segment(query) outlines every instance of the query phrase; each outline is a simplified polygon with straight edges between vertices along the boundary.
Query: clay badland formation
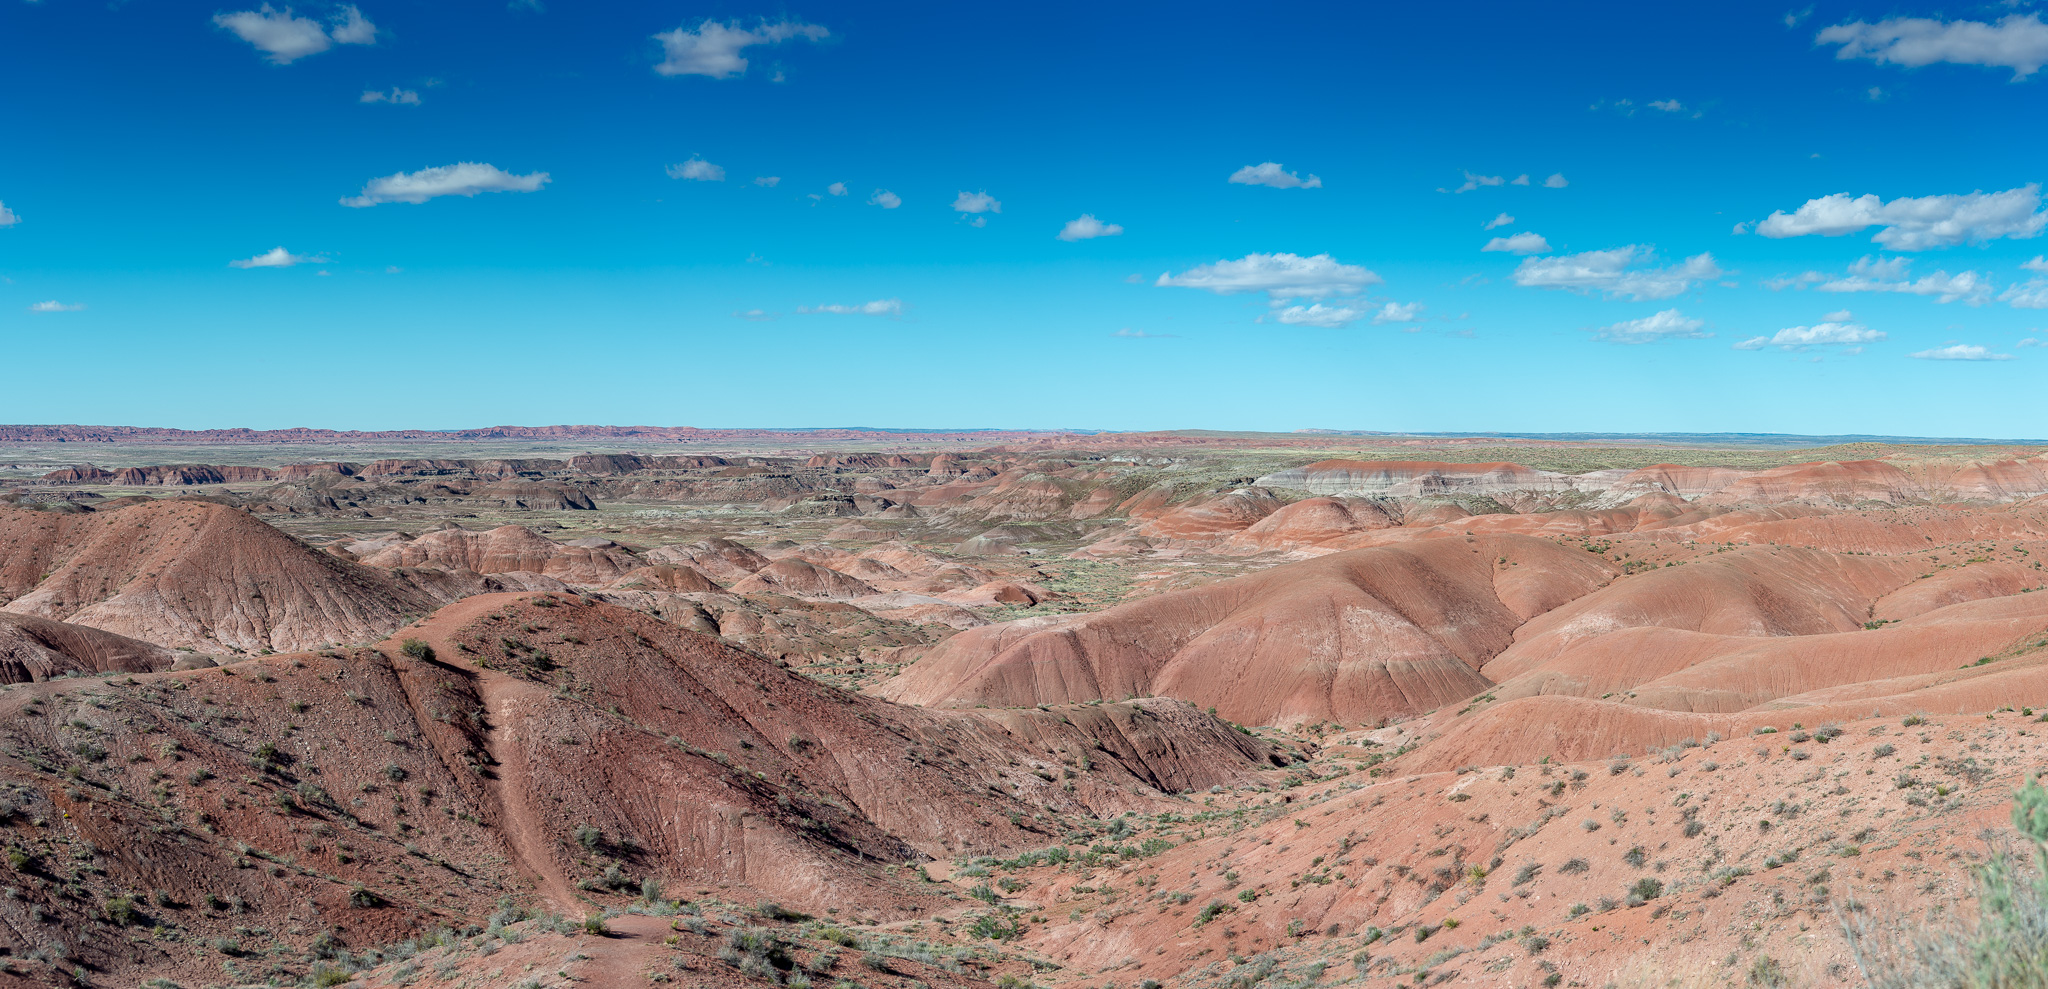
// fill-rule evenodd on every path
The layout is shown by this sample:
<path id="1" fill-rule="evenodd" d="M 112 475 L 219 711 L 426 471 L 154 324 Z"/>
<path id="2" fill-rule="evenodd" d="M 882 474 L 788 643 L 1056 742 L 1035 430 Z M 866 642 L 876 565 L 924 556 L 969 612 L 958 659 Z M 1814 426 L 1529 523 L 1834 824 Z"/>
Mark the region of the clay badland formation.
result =
<path id="1" fill-rule="evenodd" d="M 2010 819 L 2014 792 L 2048 763 L 2048 461 L 2038 450 L 1961 447 L 1742 448 L 1294 436 L 787 433 L 558 427 L 463 434 L 169 433 L 90 427 L 7 427 L 0 556 L 0 983 L 31 985 L 1112 985 L 1866 985 L 1874 951 L 1969 926 L 1979 869 L 2026 850 Z"/>

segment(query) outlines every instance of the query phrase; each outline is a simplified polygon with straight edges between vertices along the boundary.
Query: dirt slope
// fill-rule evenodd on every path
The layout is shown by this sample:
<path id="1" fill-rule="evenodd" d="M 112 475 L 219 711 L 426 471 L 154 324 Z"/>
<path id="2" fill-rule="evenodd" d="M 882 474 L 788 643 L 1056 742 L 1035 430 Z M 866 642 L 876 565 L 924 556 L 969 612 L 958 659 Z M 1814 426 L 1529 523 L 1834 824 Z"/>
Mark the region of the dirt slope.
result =
<path id="1" fill-rule="evenodd" d="M 439 604 L 434 595 L 391 573 L 352 564 L 315 550 L 238 510 L 204 502 L 160 501 L 82 516 L 0 509 L 0 590 L 7 611 L 92 626 L 161 645 L 211 652 L 305 649 L 322 644 L 373 640 Z"/>
<path id="2" fill-rule="evenodd" d="M 97 629 L 0 611 L 0 684 L 46 680 L 62 674 L 86 673 L 147 672 L 171 669 L 182 660 L 193 664 L 204 662 L 166 648 Z"/>
<path id="3" fill-rule="evenodd" d="M 1591 554 L 1524 536 L 1434 539 L 1332 555 L 1198 588 L 1171 592 L 1090 615 L 1026 620 L 961 632 L 874 692 L 890 698 L 934 706 L 1022 706 L 1157 694 L 1182 698 L 1241 722 L 1266 724 L 1332 719 L 1354 723 L 1415 714 L 1480 692 L 1490 684 L 1477 670 L 1512 643 L 1514 630 L 1527 620 L 1590 592 L 1613 576 L 1614 568 Z"/>

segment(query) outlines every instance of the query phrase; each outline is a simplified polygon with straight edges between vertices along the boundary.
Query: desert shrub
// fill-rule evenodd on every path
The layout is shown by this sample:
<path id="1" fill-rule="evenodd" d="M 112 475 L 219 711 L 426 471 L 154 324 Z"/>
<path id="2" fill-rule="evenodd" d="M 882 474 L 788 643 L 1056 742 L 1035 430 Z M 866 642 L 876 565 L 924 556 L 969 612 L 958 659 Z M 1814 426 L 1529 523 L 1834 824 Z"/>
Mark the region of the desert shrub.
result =
<path id="1" fill-rule="evenodd" d="M 401 652 L 411 658 L 424 661 L 434 659 L 435 653 L 431 646 L 423 640 L 412 638 L 404 639 L 401 645 Z"/>
<path id="2" fill-rule="evenodd" d="M 1631 847 L 1623 856 L 1625 862 L 1632 867 L 1641 868 L 1645 865 L 1647 858 L 1647 850 L 1641 845 Z"/>
<path id="3" fill-rule="evenodd" d="M 2003 989 L 2048 989 L 2048 789 L 2031 779 L 2015 796 L 2011 819 L 2031 849 L 2031 869 L 2014 861 L 2014 856 L 1995 854 L 1976 871 L 1978 911 L 1958 911 L 1945 923 L 1929 929 L 1923 923 L 1874 929 L 1860 917 L 1838 912 L 1855 959 L 1874 989 L 1905 989 L 1922 986 L 1982 986 Z"/>
<path id="4" fill-rule="evenodd" d="M 137 923 L 141 918 L 140 912 L 136 907 L 132 898 L 125 896 L 117 896 L 106 899 L 102 908 L 109 923 L 124 927 Z"/>
<path id="5" fill-rule="evenodd" d="M 1588 871 L 1590 865 L 1583 859 L 1574 857 L 1558 868 L 1562 872 L 1568 874 L 1582 873 Z"/>
<path id="6" fill-rule="evenodd" d="M 1759 989 L 1773 989 L 1787 984 L 1788 980 L 1779 962 L 1767 955 L 1755 958 L 1746 976 L 1745 985 Z"/>
<path id="7" fill-rule="evenodd" d="M 1512 886 L 1522 886 L 1532 881 L 1542 872 L 1542 866 L 1534 862 L 1528 862 L 1519 867 L 1512 881 Z"/>

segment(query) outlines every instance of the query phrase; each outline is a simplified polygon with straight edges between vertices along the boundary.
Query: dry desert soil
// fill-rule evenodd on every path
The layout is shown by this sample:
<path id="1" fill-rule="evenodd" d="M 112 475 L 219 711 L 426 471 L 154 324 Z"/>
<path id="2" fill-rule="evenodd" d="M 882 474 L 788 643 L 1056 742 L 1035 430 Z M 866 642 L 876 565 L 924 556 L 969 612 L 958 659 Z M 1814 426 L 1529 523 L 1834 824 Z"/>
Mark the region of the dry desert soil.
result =
<path id="1" fill-rule="evenodd" d="M 1866 444 L 1820 448 L 1313 436 L 606 432 L 168 435 L 5 426 L 0 446 L 0 986 L 722 986 L 855 987 L 1863 986 L 1870 954 L 1971 928 L 1986 866 L 2033 867 L 2013 798 L 2048 758 L 2048 459 L 2040 449 Z"/>

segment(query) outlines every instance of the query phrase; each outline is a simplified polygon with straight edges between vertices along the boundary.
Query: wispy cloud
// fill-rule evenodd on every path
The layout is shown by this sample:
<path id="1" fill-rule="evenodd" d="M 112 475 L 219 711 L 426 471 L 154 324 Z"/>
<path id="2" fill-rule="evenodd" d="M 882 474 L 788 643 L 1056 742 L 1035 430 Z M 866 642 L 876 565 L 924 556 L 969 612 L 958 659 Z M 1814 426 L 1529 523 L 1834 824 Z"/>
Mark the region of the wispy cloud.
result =
<path id="1" fill-rule="evenodd" d="M 1483 225 L 1482 230 L 1490 230 L 1509 225 L 1515 222 L 1515 217 L 1505 212 L 1497 213 L 1494 219 Z"/>
<path id="2" fill-rule="evenodd" d="M 878 206 L 884 209 L 897 209 L 902 203 L 901 197 L 890 191 L 882 189 L 876 189 L 867 200 L 867 204 Z"/>
<path id="3" fill-rule="evenodd" d="M 777 314 L 756 308 L 744 311 L 735 311 L 732 316 L 749 321 L 771 321 L 775 319 Z"/>
<path id="4" fill-rule="evenodd" d="M 1620 344 L 1644 344 L 1669 339 L 1704 338 L 1714 335 L 1703 331 L 1704 320 L 1685 317 L 1678 309 L 1668 309 L 1642 318 L 1615 323 L 1594 331 L 1597 339 Z"/>
<path id="5" fill-rule="evenodd" d="M 1506 252 L 1521 255 L 1548 254 L 1552 249 L 1545 238 L 1538 234 L 1526 231 L 1509 237 L 1494 237 L 1481 248 L 1482 252 Z"/>
<path id="6" fill-rule="evenodd" d="M 1765 237 L 1784 238 L 1812 235 L 1841 236 L 1875 226 L 1881 228 L 1871 240 L 1894 250 L 1916 251 L 2005 238 L 2024 239 L 2040 235 L 2048 226 L 2048 212 L 2041 211 L 2040 184 L 2034 183 L 2001 192 L 1899 198 L 1886 202 L 1871 194 L 1853 198 L 1844 192 L 1809 200 L 1792 213 L 1778 211 L 1756 224 L 1755 232 Z"/>
<path id="7" fill-rule="evenodd" d="M 2048 26 L 2035 14 L 2014 13 L 1994 23 L 1966 20 L 1947 21 L 1925 18 L 1892 18 L 1873 23 L 1858 21 L 1827 27 L 1818 33 L 1815 44 L 1838 44 L 1837 58 L 1844 60 L 1866 58 L 1878 63 L 1915 67 L 1941 62 L 2013 69 L 2015 80 L 2024 79 L 2048 64 Z"/>
<path id="8" fill-rule="evenodd" d="M 694 155 L 692 158 L 684 162 L 667 166 L 665 170 L 670 178 L 699 181 L 725 181 L 725 169 Z"/>
<path id="9" fill-rule="evenodd" d="M 1555 173 L 1544 179 L 1543 186 L 1546 188 L 1559 189 L 1567 187 L 1569 184 L 1568 180 L 1560 173 Z"/>
<path id="10" fill-rule="evenodd" d="M 694 30 L 679 28 L 653 36 L 663 44 L 665 59 L 654 67 L 656 72 L 665 76 L 696 75 L 725 79 L 744 74 L 750 63 L 740 52 L 749 47 L 774 44 L 793 39 L 822 40 L 831 33 L 822 26 L 786 20 L 761 23 L 752 28 L 742 28 L 737 21 L 722 23 L 706 19 Z"/>
<path id="11" fill-rule="evenodd" d="M 364 91 L 361 96 L 359 102 L 367 104 L 386 103 L 397 105 L 421 105 L 421 99 L 417 91 L 394 87 L 387 92 L 381 91 Z"/>
<path id="12" fill-rule="evenodd" d="M 1305 180 L 1297 173 L 1286 171 L 1283 165 L 1270 161 L 1255 165 L 1244 166 L 1229 176 L 1228 182 L 1235 184 L 1255 185 L 1281 189 L 1309 189 L 1322 187 L 1321 178 L 1311 173 Z"/>
<path id="13" fill-rule="evenodd" d="M 1339 328 L 1364 318 L 1368 314 L 1365 310 L 1351 306 L 1332 306 L 1317 303 L 1307 306 L 1297 305 L 1282 307 L 1276 305 L 1269 318 L 1286 325 L 1305 326 L 1321 328 Z M 1261 323 L 1268 317 L 1261 317 Z"/>
<path id="14" fill-rule="evenodd" d="M 2029 309 L 2048 309 L 2048 278 L 2033 278 L 2023 282 L 2013 284 L 1998 296 L 1998 301 L 2005 302 L 2014 308 Z"/>
<path id="15" fill-rule="evenodd" d="M 1844 321 L 1826 321 L 1810 326 L 1787 327 L 1768 337 L 1761 336 L 1750 338 L 1733 346 L 1740 350 L 1760 350 L 1769 346 L 1775 346 L 1788 350 L 1802 350 L 1818 346 L 1840 345 L 1859 347 L 1865 344 L 1886 340 L 1886 334 L 1861 325 L 1847 322 L 1848 312 L 1829 314 L 1842 317 Z"/>
<path id="16" fill-rule="evenodd" d="M 18 224 L 21 219 L 19 215 L 4 205 L 4 203 L 0 203 L 0 228 L 8 227 Z"/>
<path id="17" fill-rule="evenodd" d="M 972 193 L 960 191 L 950 207 L 957 212 L 969 214 L 1000 213 L 1003 204 L 985 191 Z"/>
<path id="18" fill-rule="evenodd" d="M 1091 214 L 1084 214 L 1078 218 L 1067 222 L 1056 236 L 1059 240 L 1071 242 L 1109 236 L 1119 236 L 1125 231 L 1120 224 L 1105 224 Z"/>
<path id="19" fill-rule="evenodd" d="M 80 311 L 88 308 L 82 303 L 64 303 L 54 300 L 49 300 L 29 305 L 28 311 L 38 313 L 50 313 Z"/>
<path id="20" fill-rule="evenodd" d="M 1179 338 L 1176 334 L 1154 333 L 1138 330 L 1134 330 L 1126 327 L 1109 334 L 1113 337 L 1131 339 L 1164 339 Z"/>
<path id="21" fill-rule="evenodd" d="M 1944 347 L 1931 349 L 1909 354 L 1911 358 L 1928 360 L 1969 361 L 2004 361 L 2018 359 L 2013 355 L 1996 353 L 1982 345 L 1954 344 Z"/>
<path id="22" fill-rule="evenodd" d="M 1460 194 L 1478 189 L 1482 187 L 1497 187 L 1506 183 L 1505 177 L 1479 175 L 1468 171 L 1463 172 L 1465 180 L 1462 184 L 1450 190 L 1454 194 Z"/>
<path id="23" fill-rule="evenodd" d="M 892 298 L 855 305 L 830 304 L 817 306 L 798 306 L 796 312 L 804 314 L 824 314 L 894 316 L 900 315 L 903 309 L 903 304 L 899 299 Z"/>
<path id="24" fill-rule="evenodd" d="M 344 205 L 358 208 L 397 202 L 418 204 L 437 197 L 455 195 L 472 197 L 484 192 L 536 192 L 551 179 L 547 171 L 520 175 L 507 172 L 486 163 L 463 162 L 409 173 L 403 172 L 371 180 L 358 196 L 339 200 Z"/>
<path id="25" fill-rule="evenodd" d="M 1962 301 L 1969 305 L 1980 305 L 1989 300 L 1993 285 L 1976 271 L 1965 271 L 1955 276 L 1941 270 L 1912 281 L 1908 273 L 1911 262 L 1905 258 L 1882 258 L 1866 256 L 1849 265 L 1848 275 L 1829 277 L 1817 286 L 1820 291 L 1844 293 L 1863 292 L 1895 293 L 1933 297 L 1938 304 Z"/>
<path id="26" fill-rule="evenodd" d="M 372 44 L 378 29 L 352 4 L 340 6 L 328 26 L 309 17 L 295 16 L 289 7 L 280 12 L 266 2 L 258 10 L 215 14 L 213 20 L 216 26 L 229 31 L 265 54 L 267 60 L 278 65 L 286 65 L 300 58 L 326 51 L 335 44 Z"/>
<path id="27" fill-rule="evenodd" d="M 841 182 L 833 182 L 827 188 L 827 194 L 834 196 L 844 196 L 848 194 L 848 189 L 845 183 Z"/>
<path id="28" fill-rule="evenodd" d="M 753 183 L 758 186 L 766 188 L 772 188 L 777 186 L 782 179 L 778 176 L 759 176 L 753 179 Z"/>
<path id="29" fill-rule="evenodd" d="M 1356 295 L 1367 286 L 1380 283 L 1383 279 L 1365 267 L 1341 263 L 1327 253 L 1304 257 L 1289 253 L 1252 253 L 1239 260 L 1226 260 L 1191 268 L 1178 275 L 1161 273 L 1154 285 L 1198 288 L 1222 294 L 1265 292 L 1275 299 L 1300 297 L 1313 300 L 1342 295 Z"/>
<path id="30" fill-rule="evenodd" d="M 1372 322 L 1376 325 L 1395 323 L 1412 323 L 1419 320 L 1421 311 L 1427 307 L 1420 302 L 1402 303 L 1389 302 L 1373 315 Z"/>
<path id="31" fill-rule="evenodd" d="M 1716 278 L 1723 274 L 1709 252 L 1693 256 L 1676 265 L 1660 268 L 1631 267 L 1654 260 L 1654 250 L 1640 245 L 1627 245 L 1620 248 L 1547 258 L 1525 257 L 1512 276 L 1516 284 L 1526 287 L 1562 289 L 1583 293 L 1603 293 L 1610 297 L 1626 297 L 1637 301 L 1669 298 L 1687 291 L 1694 282 Z"/>
<path id="32" fill-rule="evenodd" d="M 319 255 L 296 255 L 279 245 L 271 250 L 246 259 L 233 260 L 228 263 L 230 267 L 243 269 L 258 268 L 288 267 L 304 263 L 325 264 L 330 260 L 326 257 Z"/>

